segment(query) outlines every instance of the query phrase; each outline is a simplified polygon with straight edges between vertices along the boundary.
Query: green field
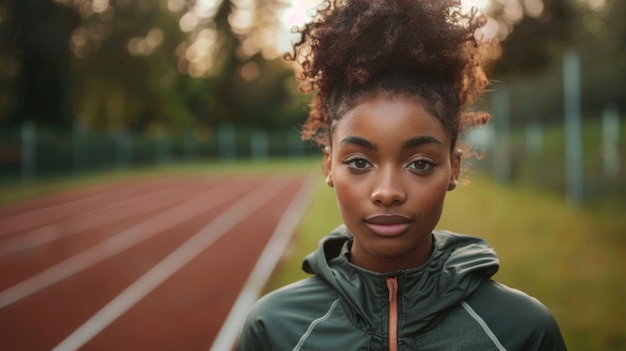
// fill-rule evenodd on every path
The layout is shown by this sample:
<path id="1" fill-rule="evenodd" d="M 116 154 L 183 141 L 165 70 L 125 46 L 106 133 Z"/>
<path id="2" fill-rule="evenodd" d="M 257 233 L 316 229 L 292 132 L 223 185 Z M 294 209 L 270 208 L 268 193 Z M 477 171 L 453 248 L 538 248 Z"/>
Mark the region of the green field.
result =
<path id="1" fill-rule="evenodd" d="M 626 292 L 626 222 L 617 209 L 585 209 L 573 210 L 566 208 L 563 198 L 529 189 L 502 187 L 481 176 L 474 176 L 469 184 L 449 193 L 439 228 L 481 236 L 487 239 L 498 252 L 502 266 L 495 279 L 526 292 L 538 298 L 551 309 L 559 323 L 570 350 L 626 350 L 626 305 L 622 302 Z M 340 222 L 333 193 L 328 187 L 323 187 L 301 224 L 289 250 L 267 289 L 268 291 L 306 276 L 299 268 L 302 258 L 315 248 L 319 239 Z"/>

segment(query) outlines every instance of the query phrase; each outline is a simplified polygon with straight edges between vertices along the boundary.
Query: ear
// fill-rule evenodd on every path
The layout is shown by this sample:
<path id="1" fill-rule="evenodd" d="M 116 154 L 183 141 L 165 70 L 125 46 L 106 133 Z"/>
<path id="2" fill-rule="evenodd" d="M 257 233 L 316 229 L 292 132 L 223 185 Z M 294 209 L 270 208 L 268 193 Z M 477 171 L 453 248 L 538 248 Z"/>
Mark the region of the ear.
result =
<path id="1" fill-rule="evenodd" d="M 329 145 L 324 148 L 324 155 L 323 170 L 324 174 L 326 177 L 326 184 L 331 187 L 335 186 L 334 185 L 332 179 L 331 168 L 332 170 L 332 151 Z"/>
<path id="2" fill-rule="evenodd" d="M 453 152 L 451 162 L 451 174 L 447 190 L 450 191 L 454 190 L 457 186 L 460 173 L 461 163 L 461 150 L 458 149 Z"/>

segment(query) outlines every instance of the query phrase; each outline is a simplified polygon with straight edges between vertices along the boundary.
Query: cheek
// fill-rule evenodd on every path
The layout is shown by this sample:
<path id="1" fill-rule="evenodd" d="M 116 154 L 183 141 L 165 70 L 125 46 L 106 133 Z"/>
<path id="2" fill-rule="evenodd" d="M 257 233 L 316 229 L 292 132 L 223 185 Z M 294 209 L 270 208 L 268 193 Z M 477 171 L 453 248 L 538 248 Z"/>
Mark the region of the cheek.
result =
<path id="1" fill-rule="evenodd" d="M 337 178 L 333 178 L 334 182 L 334 189 L 337 200 L 340 206 L 345 206 L 349 207 L 356 202 L 359 192 L 355 190 L 354 184 L 350 184 L 341 179 L 335 180 Z"/>
<path id="2" fill-rule="evenodd" d="M 340 213 L 344 221 L 349 221 L 350 216 L 354 216 L 361 211 L 359 211 L 360 205 L 365 203 L 366 199 L 363 198 L 367 193 L 365 189 L 359 184 L 344 177 L 334 176 L 333 179 L 335 195 Z"/>
<path id="3" fill-rule="evenodd" d="M 440 217 L 443 211 L 444 204 L 446 195 L 447 195 L 447 185 L 446 187 L 442 187 L 439 192 L 435 195 L 433 196 L 431 204 L 432 210 L 434 216 Z"/>
<path id="4" fill-rule="evenodd" d="M 448 181 L 439 181 L 437 182 L 415 188 L 411 197 L 417 207 L 421 208 L 421 212 L 432 214 L 441 213 L 446 195 L 447 195 Z"/>

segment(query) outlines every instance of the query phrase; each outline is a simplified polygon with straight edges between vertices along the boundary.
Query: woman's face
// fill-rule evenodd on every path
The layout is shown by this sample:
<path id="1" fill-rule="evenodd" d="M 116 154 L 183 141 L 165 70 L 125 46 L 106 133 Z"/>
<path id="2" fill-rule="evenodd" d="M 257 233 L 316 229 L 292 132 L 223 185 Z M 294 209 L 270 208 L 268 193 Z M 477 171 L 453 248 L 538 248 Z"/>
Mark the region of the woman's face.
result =
<path id="1" fill-rule="evenodd" d="M 385 272 L 416 267 L 424 263 L 429 257 L 432 246 L 431 233 L 440 219 L 446 192 L 455 188 L 460 167 L 460 155 L 451 156 L 450 135 L 440 122 L 428 113 L 421 103 L 401 97 L 393 98 L 374 97 L 362 101 L 335 123 L 332 135 L 332 148 L 327 152 L 325 165 L 329 181 L 335 190 L 341 216 L 354 237 L 351 253 L 351 261 L 358 266 L 378 272 Z"/>

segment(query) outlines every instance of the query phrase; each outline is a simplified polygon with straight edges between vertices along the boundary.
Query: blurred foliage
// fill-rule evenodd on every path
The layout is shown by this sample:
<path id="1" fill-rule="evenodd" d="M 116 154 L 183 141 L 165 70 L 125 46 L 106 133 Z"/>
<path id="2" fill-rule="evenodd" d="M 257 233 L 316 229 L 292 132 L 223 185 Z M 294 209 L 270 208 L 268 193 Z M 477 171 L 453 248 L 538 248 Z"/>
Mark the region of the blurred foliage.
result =
<path id="1" fill-rule="evenodd" d="M 498 37 L 501 41 L 502 53 L 493 70 L 494 80 L 504 82 L 511 93 L 511 120 L 513 125 L 522 125 L 530 121 L 551 121 L 560 123 L 563 115 L 562 59 L 564 51 L 575 50 L 580 54 L 582 74 L 582 107 L 584 116 L 598 116 L 600 111 L 608 104 L 615 104 L 622 110 L 626 109 L 626 86 L 622 83 L 626 77 L 626 2 L 618 0 L 493 0 L 487 13 L 498 21 Z"/>
<path id="2" fill-rule="evenodd" d="M 180 134 L 192 128 L 209 134 L 218 124 L 227 123 L 264 128 L 292 128 L 304 119 L 308 97 L 299 93 L 290 66 L 283 61 L 278 50 L 281 11 L 290 3 L 284 0 L 0 0 L 0 126 L 16 125 L 28 120 L 44 125 L 67 128 L 75 126 L 96 130 L 128 130 L 158 134 L 164 131 Z M 585 107 L 597 110 L 610 101 L 626 102 L 626 89 L 621 83 L 626 71 L 625 2 L 620 0 L 492 0 L 490 8 L 486 10 L 502 44 L 502 55 L 494 69 L 495 79 L 509 81 L 524 77 L 526 87 L 549 69 L 557 70 L 563 50 L 573 48 L 590 55 L 582 62 L 588 78 L 583 81 L 591 95 Z M 554 115 L 554 106 L 539 105 L 533 115 Z M 559 103 L 559 90 L 551 89 L 546 99 Z"/>
<path id="3" fill-rule="evenodd" d="M 517 2 L 506 0 L 493 0 L 491 7 L 487 12 L 500 23 L 498 36 L 502 41 L 503 54 L 494 72 L 500 75 L 527 73 L 533 73 L 546 67 L 566 49 L 576 49 L 580 51 L 586 51 L 609 46 L 611 57 L 602 58 L 607 62 L 624 55 L 626 48 L 626 22 L 623 15 L 626 11 L 626 4 L 619 0 L 524 0 Z"/>
<path id="4" fill-rule="evenodd" d="M 573 1 L 553 0 L 543 0 L 543 10 L 529 8 L 530 1 L 520 2 L 520 9 L 515 13 L 511 13 L 509 2 L 497 1 L 493 3 L 491 11 L 492 16 L 505 19 L 509 16 L 509 21 L 517 21 L 511 31 L 502 42 L 503 54 L 496 68 L 496 74 L 517 73 L 530 73 L 545 66 L 564 49 L 569 45 L 570 37 L 575 16 L 574 5 Z"/>
<path id="5" fill-rule="evenodd" d="M 270 128 L 294 126 L 304 117 L 305 100 L 298 94 L 292 72 L 276 52 L 269 55 L 262 51 L 265 42 L 254 33 L 271 31 L 283 2 L 279 0 L 231 1 L 63 0 L 23 1 L 0 0 L 0 63 L 3 68 L 0 72 L 0 124 L 14 125 L 29 119 L 41 125 L 64 127 L 80 126 L 86 129 L 146 131 L 156 135 L 166 130 L 179 134 L 191 128 L 209 131 L 222 122 Z M 237 11 L 252 14 L 252 23 L 242 28 L 235 28 Z M 254 38 L 252 45 L 245 40 Z M 251 21 L 243 17 L 239 22 Z"/>

